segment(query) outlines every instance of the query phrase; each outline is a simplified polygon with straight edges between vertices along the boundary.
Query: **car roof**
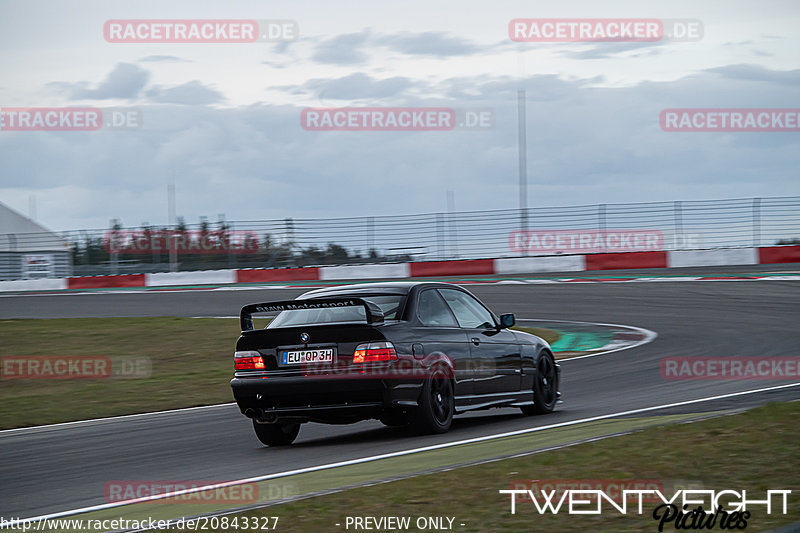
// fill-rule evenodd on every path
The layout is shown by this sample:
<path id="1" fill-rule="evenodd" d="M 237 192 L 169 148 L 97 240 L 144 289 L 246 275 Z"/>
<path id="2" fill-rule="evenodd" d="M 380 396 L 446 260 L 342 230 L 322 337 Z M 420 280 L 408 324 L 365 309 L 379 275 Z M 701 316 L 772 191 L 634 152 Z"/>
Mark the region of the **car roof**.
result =
<path id="1" fill-rule="evenodd" d="M 389 294 L 399 294 L 404 295 L 411 291 L 414 287 L 423 286 L 431 286 L 455 288 L 460 288 L 456 285 L 442 282 L 412 281 L 404 281 L 402 282 L 381 282 L 354 284 L 342 286 L 328 287 L 307 292 L 298 297 L 298 299 L 303 299 L 344 294 L 350 294 L 354 295 L 367 293 L 372 294 L 380 293 Z"/>

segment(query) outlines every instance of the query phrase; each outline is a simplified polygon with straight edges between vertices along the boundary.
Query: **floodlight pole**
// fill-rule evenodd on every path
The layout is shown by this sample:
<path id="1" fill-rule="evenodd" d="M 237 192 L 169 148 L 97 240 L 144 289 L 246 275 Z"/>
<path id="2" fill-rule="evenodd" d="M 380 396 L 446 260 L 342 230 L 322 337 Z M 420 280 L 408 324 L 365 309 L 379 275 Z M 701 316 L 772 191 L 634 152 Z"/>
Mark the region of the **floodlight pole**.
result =
<path id="1" fill-rule="evenodd" d="M 528 230 L 527 181 L 527 151 L 526 128 L 526 97 L 524 89 L 518 89 L 518 144 L 519 166 L 519 198 L 520 220 L 520 230 L 524 232 Z"/>
<path id="2" fill-rule="evenodd" d="M 176 220 L 175 195 L 175 184 L 168 184 L 168 212 L 169 224 L 168 243 L 170 267 L 170 272 L 177 272 L 178 268 L 177 261 L 177 257 L 175 229 Z"/>

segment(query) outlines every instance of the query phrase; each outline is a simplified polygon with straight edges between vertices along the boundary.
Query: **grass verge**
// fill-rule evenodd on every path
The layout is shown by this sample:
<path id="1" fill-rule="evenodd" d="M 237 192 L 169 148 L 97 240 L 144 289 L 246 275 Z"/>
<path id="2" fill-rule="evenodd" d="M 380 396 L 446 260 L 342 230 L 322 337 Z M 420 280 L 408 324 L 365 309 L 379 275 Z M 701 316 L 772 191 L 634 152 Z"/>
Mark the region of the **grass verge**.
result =
<path id="1" fill-rule="evenodd" d="M 763 499 L 766 489 L 791 489 L 786 516 L 776 509 L 768 516 L 763 505 L 752 505 L 747 531 L 765 531 L 800 520 L 800 460 L 798 456 L 800 401 L 783 404 L 772 404 L 742 413 L 686 424 L 665 426 L 548 452 L 447 471 L 321 496 L 241 514 L 239 518 L 279 516 L 279 531 L 344 531 L 347 516 L 409 516 L 413 525 L 418 517 L 453 517 L 455 531 L 556 531 L 563 532 L 612 531 L 616 532 L 657 531 L 658 521 L 651 518 L 655 503 L 645 503 L 643 515 L 623 515 L 609 509 L 600 515 L 538 514 L 531 504 L 518 504 L 516 514 L 511 515 L 509 496 L 497 493 L 521 481 L 540 480 L 598 483 L 614 486 L 634 480 L 648 480 L 661 483 L 665 496 L 671 497 L 675 488 L 688 485 L 708 490 L 747 490 L 750 499 Z M 665 526 L 664 531 L 675 531 L 673 523 Z"/>
<path id="2" fill-rule="evenodd" d="M 238 319 L 152 318 L 93 318 L 38 320 L 0 320 L 0 356 L 34 356 L 38 355 L 99 356 L 148 358 L 153 373 L 146 379 L 51 379 L 9 380 L 0 375 L 0 429 L 9 428 L 229 402 L 233 400 L 228 382 L 232 374 L 232 355 L 239 332 Z"/>
<path id="3" fill-rule="evenodd" d="M 237 319 L 156 317 L 152 318 L 91 318 L 0 321 L 0 356 L 100 356 L 147 359 L 152 373 L 146 378 L 65 379 L 61 380 L 49 379 L 9 380 L 4 367 L 0 364 L 0 429 L 5 429 L 103 417 L 231 402 L 233 398 L 228 383 L 232 373 L 232 355 L 240 329 Z M 558 331 L 542 328 L 518 328 L 540 336 L 552 343 L 561 338 Z"/>

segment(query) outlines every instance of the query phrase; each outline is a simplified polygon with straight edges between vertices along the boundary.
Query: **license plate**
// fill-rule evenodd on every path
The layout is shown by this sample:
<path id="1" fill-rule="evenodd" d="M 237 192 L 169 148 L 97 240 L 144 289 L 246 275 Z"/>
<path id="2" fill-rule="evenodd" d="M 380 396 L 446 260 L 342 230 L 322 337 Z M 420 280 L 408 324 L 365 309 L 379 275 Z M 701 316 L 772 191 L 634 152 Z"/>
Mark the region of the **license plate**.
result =
<path id="1" fill-rule="evenodd" d="M 285 351 L 281 352 L 282 365 L 287 365 L 307 363 L 332 363 L 334 356 L 334 348 L 323 348 L 321 349 L 317 349 L 290 351 Z"/>

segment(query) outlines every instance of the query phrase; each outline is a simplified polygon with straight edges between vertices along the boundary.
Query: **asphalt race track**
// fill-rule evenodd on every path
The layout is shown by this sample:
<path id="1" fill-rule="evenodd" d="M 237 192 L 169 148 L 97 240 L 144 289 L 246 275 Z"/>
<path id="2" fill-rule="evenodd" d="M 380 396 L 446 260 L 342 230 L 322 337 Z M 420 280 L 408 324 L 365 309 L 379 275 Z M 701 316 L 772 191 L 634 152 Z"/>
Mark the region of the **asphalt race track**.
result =
<path id="1" fill-rule="evenodd" d="M 348 426 L 305 425 L 295 445 L 285 449 L 265 449 L 254 437 L 250 423 L 233 405 L 88 423 L 0 433 L 0 516 L 28 517 L 104 503 L 103 486 L 112 480 L 221 480 L 236 479 L 540 425 L 778 385 L 792 381 L 666 381 L 660 377 L 659 360 L 667 356 L 797 356 L 800 343 L 800 284 L 796 281 L 740 281 L 734 282 L 567 283 L 547 285 L 512 284 L 476 285 L 468 287 L 498 313 L 513 312 L 517 317 L 619 323 L 651 329 L 660 335 L 650 344 L 625 351 L 562 363 L 564 402 L 553 416 L 526 418 L 513 409 L 487 411 L 456 419 L 450 434 L 410 438 L 402 429 L 386 428 L 375 420 Z M 126 293 L 0 297 L 0 318 L 35 316 L 206 316 L 235 315 L 244 303 L 292 298 L 304 291 L 295 289 L 264 290 Z M 799 387 L 698 404 L 684 408 L 684 413 L 800 398 Z"/>

